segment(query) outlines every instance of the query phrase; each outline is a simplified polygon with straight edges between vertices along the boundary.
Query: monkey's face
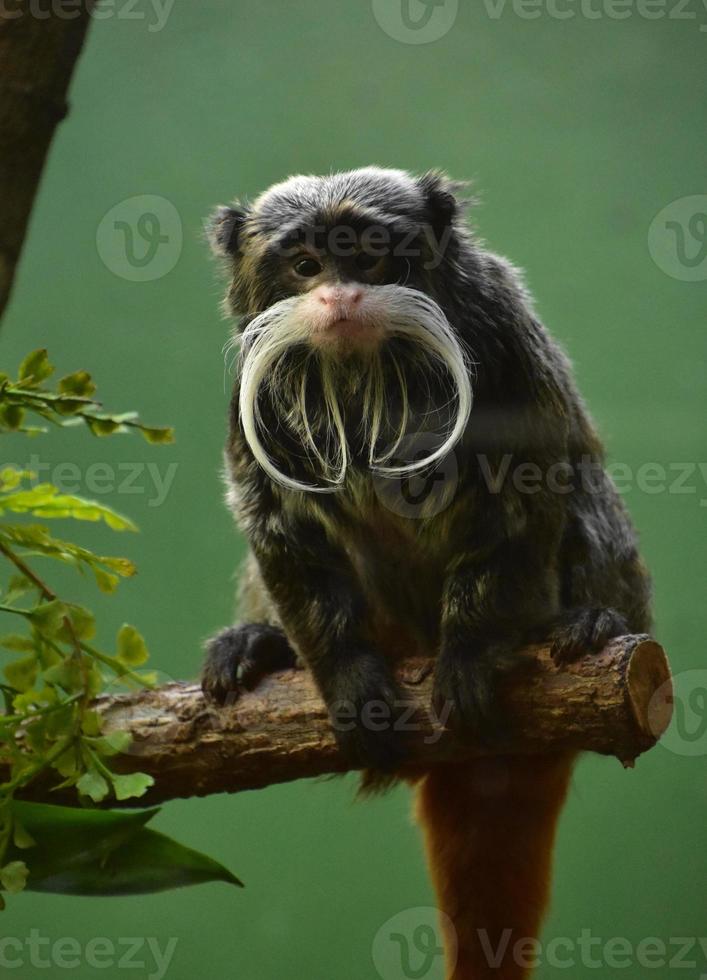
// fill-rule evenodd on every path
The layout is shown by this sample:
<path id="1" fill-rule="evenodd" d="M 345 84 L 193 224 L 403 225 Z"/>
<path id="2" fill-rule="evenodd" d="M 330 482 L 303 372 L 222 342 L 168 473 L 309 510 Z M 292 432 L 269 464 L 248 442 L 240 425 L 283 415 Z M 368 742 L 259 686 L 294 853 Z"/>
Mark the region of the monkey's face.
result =
<path id="1" fill-rule="evenodd" d="M 341 487 L 352 462 L 388 475 L 418 471 L 446 453 L 462 434 L 471 408 L 470 370 L 466 354 L 438 299 L 439 267 L 449 260 L 444 250 L 456 247 L 456 203 L 447 180 L 435 174 L 416 180 L 403 172 L 369 169 L 326 177 L 296 177 L 270 189 L 249 208 L 220 208 L 211 227 L 214 249 L 231 259 L 233 276 L 228 298 L 232 311 L 242 315 L 240 374 L 240 414 L 242 429 L 258 462 L 274 480 L 291 488 L 329 490 Z M 412 434 L 424 434 L 428 451 L 394 465 L 400 446 Z M 304 469 L 309 479 L 294 475 Z"/>
<path id="2" fill-rule="evenodd" d="M 267 267 L 267 275 L 258 275 L 256 283 L 266 285 L 263 308 L 272 309 L 280 299 L 297 299 L 291 306 L 291 329 L 314 349 L 329 356 L 342 358 L 373 353 L 385 339 L 388 317 L 382 285 L 395 283 L 400 277 L 399 263 L 390 229 L 368 225 L 358 234 L 349 214 L 339 214 L 328 226 L 309 223 L 275 238 L 268 243 L 262 264 Z"/>

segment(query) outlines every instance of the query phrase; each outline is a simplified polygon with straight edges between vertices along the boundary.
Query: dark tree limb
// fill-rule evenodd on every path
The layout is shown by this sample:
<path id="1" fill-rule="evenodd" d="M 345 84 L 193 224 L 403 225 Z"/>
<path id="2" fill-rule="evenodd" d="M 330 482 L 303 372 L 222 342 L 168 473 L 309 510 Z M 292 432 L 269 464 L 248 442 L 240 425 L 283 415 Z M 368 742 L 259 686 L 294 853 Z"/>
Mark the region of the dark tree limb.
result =
<path id="1" fill-rule="evenodd" d="M 129 730 L 133 736 L 132 750 L 118 761 L 122 772 L 143 771 L 155 776 L 155 786 L 139 801 L 141 805 L 177 798 L 261 788 L 272 784 L 348 771 L 348 765 L 338 752 L 326 711 L 307 671 L 290 671 L 275 675 L 228 707 L 218 708 L 205 702 L 198 685 L 173 683 L 156 690 L 114 697 L 103 696 L 96 702 L 108 730 Z M 398 670 L 403 695 L 415 711 L 410 721 L 414 768 L 427 768 L 484 754 L 524 754 L 587 750 L 615 756 L 625 765 L 632 765 L 637 756 L 653 746 L 670 722 L 672 697 L 669 666 L 663 648 L 646 636 L 629 636 L 612 641 L 604 651 L 562 669 L 555 666 L 546 647 L 525 650 L 521 666 L 505 679 L 502 692 L 503 711 L 513 724 L 513 732 L 491 750 L 461 744 L 430 715 L 432 664 L 428 661 L 407 661 Z M 48 792 L 48 784 L 40 782 L 32 785 L 28 798 L 59 802 L 63 798 Z M 75 803 L 73 790 L 64 800 Z"/>
<path id="2" fill-rule="evenodd" d="M 30 214 L 53 135 L 57 125 L 67 113 L 66 93 L 87 31 L 94 0 L 82 0 L 77 5 L 31 4 L 8 1 L 0 6 L 0 317 L 7 305 Z"/>

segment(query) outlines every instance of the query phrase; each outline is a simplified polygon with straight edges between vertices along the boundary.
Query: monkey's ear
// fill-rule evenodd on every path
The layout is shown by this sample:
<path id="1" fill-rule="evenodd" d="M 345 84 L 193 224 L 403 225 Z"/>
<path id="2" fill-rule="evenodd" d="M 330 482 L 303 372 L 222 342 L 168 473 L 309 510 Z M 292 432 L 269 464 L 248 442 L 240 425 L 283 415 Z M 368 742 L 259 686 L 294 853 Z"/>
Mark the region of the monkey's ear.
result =
<path id="1" fill-rule="evenodd" d="M 233 257 L 239 250 L 241 233 L 248 214 L 246 207 L 238 206 L 220 206 L 215 210 L 206 223 L 206 235 L 214 254 L 223 257 Z"/>
<path id="2" fill-rule="evenodd" d="M 430 223 L 435 230 L 440 230 L 448 227 L 463 210 L 469 202 L 459 196 L 468 186 L 467 182 L 451 180 L 447 175 L 440 171 L 429 171 L 418 178 L 418 183 L 424 195 Z"/>

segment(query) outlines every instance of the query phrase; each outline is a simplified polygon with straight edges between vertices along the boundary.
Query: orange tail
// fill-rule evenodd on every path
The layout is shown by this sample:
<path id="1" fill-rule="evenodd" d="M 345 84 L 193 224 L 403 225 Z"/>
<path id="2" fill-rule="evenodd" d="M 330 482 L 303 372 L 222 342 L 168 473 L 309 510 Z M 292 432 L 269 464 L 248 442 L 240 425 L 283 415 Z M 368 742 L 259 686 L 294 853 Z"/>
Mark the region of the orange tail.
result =
<path id="1" fill-rule="evenodd" d="M 532 946 L 523 940 L 537 937 L 549 897 L 553 845 L 558 816 L 566 797 L 574 756 L 556 757 L 502 757 L 476 760 L 473 764 L 439 769 L 427 775 L 419 787 L 418 816 L 424 830 L 428 859 L 442 917 L 447 963 L 446 980 L 524 980 L 531 974 Z"/>

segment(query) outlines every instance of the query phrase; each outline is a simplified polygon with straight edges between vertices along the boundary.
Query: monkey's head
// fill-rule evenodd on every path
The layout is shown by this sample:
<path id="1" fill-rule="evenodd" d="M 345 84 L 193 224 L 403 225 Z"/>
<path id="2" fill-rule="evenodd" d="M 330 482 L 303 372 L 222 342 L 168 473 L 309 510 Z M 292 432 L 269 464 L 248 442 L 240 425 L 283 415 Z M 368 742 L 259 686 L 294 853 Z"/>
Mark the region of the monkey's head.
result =
<path id="1" fill-rule="evenodd" d="M 387 476 L 420 471 L 446 454 L 463 434 L 471 407 L 470 363 L 455 327 L 448 287 L 450 269 L 457 269 L 468 240 L 461 219 L 456 185 L 439 172 L 415 178 L 402 171 L 369 168 L 321 177 L 298 175 L 270 188 L 253 203 L 220 207 L 210 220 L 209 235 L 213 250 L 229 262 L 231 277 L 226 304 L 241 320 L 237 339 L 241 341 L 239 404 L 241 427 L 257 461 L 275 481 L 293 489 L 328 491 L 343 487 L 350 464 L 364 466 Z M 402 445 L 411 459 L 400 458 Z"/>

